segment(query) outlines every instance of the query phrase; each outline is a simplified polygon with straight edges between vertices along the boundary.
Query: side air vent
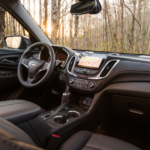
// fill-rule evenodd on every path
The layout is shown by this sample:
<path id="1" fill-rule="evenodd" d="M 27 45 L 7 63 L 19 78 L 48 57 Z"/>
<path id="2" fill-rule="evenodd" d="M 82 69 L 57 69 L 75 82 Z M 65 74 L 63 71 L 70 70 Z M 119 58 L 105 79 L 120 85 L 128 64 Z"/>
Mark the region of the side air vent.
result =
<path id="1" fill-rule="evenodd" d="M 115 61 L 110 61 L 105 67 L 100 75 L 100 77 L 104 77 L 108 75 L 108 74 L 116 63 L 117 63 L 117 60 L 113 60 Z"/>
<path id="2" fill-rule="evenodd" d="M 75 57 L 73 57 L 70 62 L 69 64 L 68 71 L 71 72 L 72 70 L 73 65 L 75 60 Z"/>

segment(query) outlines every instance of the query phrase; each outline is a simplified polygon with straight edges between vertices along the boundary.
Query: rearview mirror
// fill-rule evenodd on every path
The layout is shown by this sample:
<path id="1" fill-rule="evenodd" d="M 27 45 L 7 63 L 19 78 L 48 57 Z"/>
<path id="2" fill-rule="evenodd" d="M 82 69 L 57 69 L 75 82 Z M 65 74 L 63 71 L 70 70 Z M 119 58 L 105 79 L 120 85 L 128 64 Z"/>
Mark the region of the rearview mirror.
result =
<path id="1" fill-rule="evenodd" d="M 29 38 L 24 36 L 5 36 L 3 40 L 5 47 L 9 48 L 18 49 L 26 49 L 29 45 Z"/>
<path id="2" fill-rule="evenodd" d="M 79 0 L 79 2 L 75 4 L 74 3 L 71 7 L 71 12 L 70 10 L 71 14 L 76 15 L 87 14 L 85 13 L 95 14 L 99 13 L 102 9 L 101 5 L 99 1 L 100 0 Z"/>

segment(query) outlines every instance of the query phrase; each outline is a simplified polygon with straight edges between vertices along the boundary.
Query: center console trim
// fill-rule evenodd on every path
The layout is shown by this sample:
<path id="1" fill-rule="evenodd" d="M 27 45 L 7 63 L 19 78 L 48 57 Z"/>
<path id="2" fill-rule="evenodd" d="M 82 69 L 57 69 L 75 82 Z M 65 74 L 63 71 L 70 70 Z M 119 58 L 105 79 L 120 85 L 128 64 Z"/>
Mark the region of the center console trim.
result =
<path id="1" fill-rule="evenodd" d="M 106 63 L 102 69 L 99 74 L 94 77 L 90 77 L 87 79 L 94 79 L 92 80 L 99 79 L 103 79 L 107 77 L 111 72 L 115 66 L 119 63 L 120 60 L 117 60 L 113 59 L 115 60 L 111 60 Z M 111 61 L 116 61 L 116 62 L 107 74 L 106 76 L 102 77 L 100 77 L 101 74 L 106 67 L 110 62 L 113 62 Z"/>

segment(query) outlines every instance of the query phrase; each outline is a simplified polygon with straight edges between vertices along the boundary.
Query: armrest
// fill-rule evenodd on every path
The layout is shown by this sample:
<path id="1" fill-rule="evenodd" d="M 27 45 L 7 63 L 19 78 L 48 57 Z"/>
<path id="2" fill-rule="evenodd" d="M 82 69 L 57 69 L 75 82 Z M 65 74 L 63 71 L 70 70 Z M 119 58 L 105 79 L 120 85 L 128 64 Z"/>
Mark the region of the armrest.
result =
<path id="1" fill-rule="evenodd" d="M 13 123 L 14 124 L 19 124 L 27 121 L 31 119 L 36 117 L 37 116 L 41 113 L 41 108 L 37 105 L 31 102 L 23 100 L 10 100 L 8 101 L 0 101 L 0 117 L 2 117 L 7 120 Z"/>

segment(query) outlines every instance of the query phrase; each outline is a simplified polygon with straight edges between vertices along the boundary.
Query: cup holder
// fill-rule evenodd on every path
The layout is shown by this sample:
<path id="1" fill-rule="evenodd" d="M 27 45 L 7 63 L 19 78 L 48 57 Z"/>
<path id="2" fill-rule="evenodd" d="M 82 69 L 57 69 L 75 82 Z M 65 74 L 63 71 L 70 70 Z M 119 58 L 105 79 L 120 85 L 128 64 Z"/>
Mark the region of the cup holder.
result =
<path id="1" fill-rule="evenodd" d="M 53 118 L 54 122 L 58 123 L 59 124 L 63 124 L 67 123 L 69 118 L 75 118 L 80 116 L 80 113 L 76 111 L 70 110 L 72 111 L 68 111 L 66 114 L 66 115 L 63 116 L 61 115 L 56 116 Z"/>
<path id="2" fill-rule="evenodd" d="M 80 113 L 76 111 L 68 111 L 67 114 L 67 119 L 71 118 L 71 117 L 75 118 L 80 116 Z"/>
<path id="3" fill-rule="evenodd" d="M 54 122 L 58 123 L 59 124 L 63 124 L 67 122 L 66 118 L 64 118 L 64 117 L 60 115 L 61 116 L 56 116 L 53 118 Z"/>

